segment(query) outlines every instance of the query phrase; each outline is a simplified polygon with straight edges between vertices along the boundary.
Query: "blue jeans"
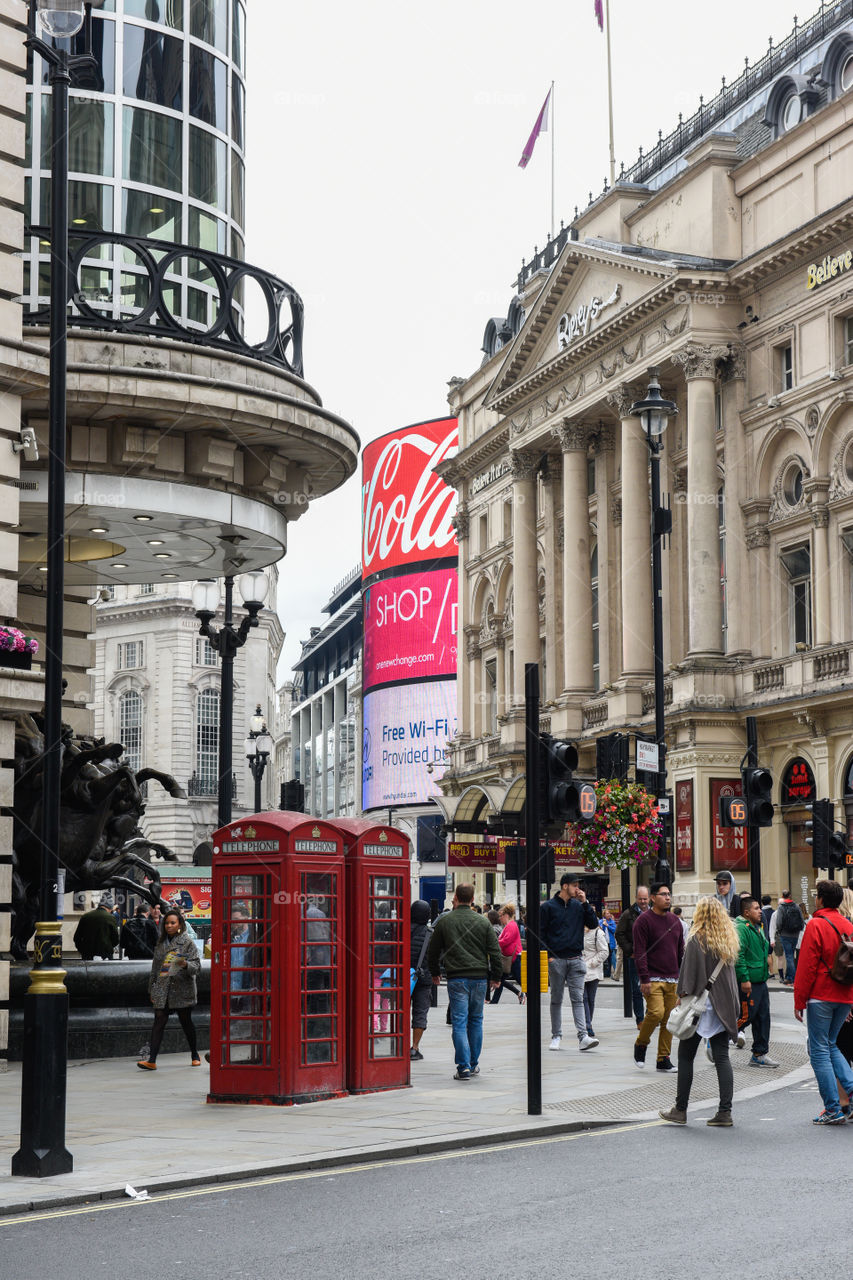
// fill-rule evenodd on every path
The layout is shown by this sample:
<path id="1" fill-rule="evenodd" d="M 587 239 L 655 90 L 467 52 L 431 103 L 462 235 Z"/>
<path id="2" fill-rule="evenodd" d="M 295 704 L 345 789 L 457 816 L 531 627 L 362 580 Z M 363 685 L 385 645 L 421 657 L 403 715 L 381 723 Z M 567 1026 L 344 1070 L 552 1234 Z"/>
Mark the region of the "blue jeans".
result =
<path id="1" fill-rule="evenodd" d="M 456 1067 L 460 1069 L 471 1070 L 478 1065 L 483 1041 L 483 1012 L 487 983 L 486 979 L 458 978 L 448 979 L 447 983 Z"/>
<path id="2" fill-rule="evenodd" d="M 838 1004 L 826 1001 L 809 1000 L 806 1012 L 808 1036 L 808 1048 L 811 1064 L 825 1108 L 832 1113 L 839 1110 L 838 1080 L 850 1097 L 853 1097 L 853 1073 L 850 1066 L 836 1046 L 837 1036 L 850 1010 L 850 1004 Z"/>
<path id="3" fill-rule="evenodd" d="M 785 981 L 788 983 L 793 983 L 796 972 L 796 967 L 795 948 L 797 939 L 793 937 L 780 935 L 780 939 L 783 948 L 785 961 Z"/>

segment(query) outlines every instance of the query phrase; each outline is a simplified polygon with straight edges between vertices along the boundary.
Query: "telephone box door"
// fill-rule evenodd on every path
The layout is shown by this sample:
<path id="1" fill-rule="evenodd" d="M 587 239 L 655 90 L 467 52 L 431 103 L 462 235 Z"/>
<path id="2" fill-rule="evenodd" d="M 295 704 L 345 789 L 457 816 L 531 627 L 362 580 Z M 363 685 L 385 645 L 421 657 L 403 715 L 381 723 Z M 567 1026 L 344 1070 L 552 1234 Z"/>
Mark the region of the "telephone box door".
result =
<path id="1" fill-rule="evenodd" d="M 242 867 L 237 863 L 214 868 L 214 911 L 211 955 L 211 1094 L 221 1100 L 230 1094 L 243 1100 L 276 1093 L 279 1071 L 273 1053 L 280 1036 L 280 965 L 273 951 L 280 930 L 273 928 L 274 908 L 278 898 L 280 878 L 278 866 L 262 866 L 256 859 Z"/>

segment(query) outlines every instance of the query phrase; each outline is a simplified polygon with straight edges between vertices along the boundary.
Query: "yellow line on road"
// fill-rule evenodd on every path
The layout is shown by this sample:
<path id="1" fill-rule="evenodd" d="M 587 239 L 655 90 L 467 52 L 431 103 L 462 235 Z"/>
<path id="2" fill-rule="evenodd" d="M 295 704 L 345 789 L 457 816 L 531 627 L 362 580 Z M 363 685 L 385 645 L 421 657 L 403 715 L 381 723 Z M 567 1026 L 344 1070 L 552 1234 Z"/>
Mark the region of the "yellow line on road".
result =
<path id="1" fill-rule="evenodd" d="M 594 1129 L 573 1133 L 523 1139 L 511 1142 L 481 1145 L 426 1155 L 389 1159 L 309 1170 L 301 1173 L 275 1175 L 264 1178 L 252 1178 L 225 1184 L 219 1183 L 197 1188 L 154 1194 L 145 1200 L 122 1199 L 41 1212 L 29 1212 L 17 1217 L 0 1217 L 0 1228 L 119 1209 L 136 1208 L 177 1200 L 238 1191 L 299 1181 L 332 1177 L 388 1168 L 402 1163 L 417 1164 L 457 1159 L 474 1154 L 487 1154 L 537 1146 L 624 1133 L 663 1125 L 664 1121 L 654 1120 L 613 1127 Z"/>

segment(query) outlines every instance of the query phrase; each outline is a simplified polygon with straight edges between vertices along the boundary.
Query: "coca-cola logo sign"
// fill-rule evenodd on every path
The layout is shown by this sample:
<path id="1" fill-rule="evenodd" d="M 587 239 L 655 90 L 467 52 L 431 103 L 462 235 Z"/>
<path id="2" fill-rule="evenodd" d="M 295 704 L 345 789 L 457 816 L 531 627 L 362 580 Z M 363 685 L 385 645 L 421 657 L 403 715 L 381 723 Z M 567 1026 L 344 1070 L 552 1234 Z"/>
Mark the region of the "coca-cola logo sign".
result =
<path id="1" fill-rule="evenodd" d="M 453 524 L 457 495 L 433 470 L 438 464 L 453 456 L 458 451 L 458 425 L 455 417 L 415 425 L 366 445 L 363 455 L 363 574 L 365 578 L 389 568 L 457 555 L 458 549 Z"/>

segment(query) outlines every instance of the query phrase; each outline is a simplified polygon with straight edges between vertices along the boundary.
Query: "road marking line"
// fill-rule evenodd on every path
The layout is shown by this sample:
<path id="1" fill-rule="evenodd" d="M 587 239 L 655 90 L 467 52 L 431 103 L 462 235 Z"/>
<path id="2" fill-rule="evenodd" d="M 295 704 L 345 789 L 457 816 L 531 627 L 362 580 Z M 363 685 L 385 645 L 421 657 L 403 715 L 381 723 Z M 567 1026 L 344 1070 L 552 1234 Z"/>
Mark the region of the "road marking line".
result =
<path id="1" fill-rule="evenodd" d="M 131 1208 L 143 1209 L 149 1205 L 209 1195 L 236 1192 L 245 1189 L 277 1185 L 298 1181 L 333 1177 L 345 1174 L 379 1170 L 405 1163 L 418 1164 L 457 1159 L 474 1154 L 510 1151 L 528 1147 L 624 1133 L 655 1127 L 663 1127 L 664 1121 L 654 1120 L 559 1135 L 551 1135 L 483 1146 L 461 1148 L 427 1155 L 382 1160 L 307 1171 L 300 1173 L 275 1175 L 264 1178 L 251 1178 L 227 1184 L 219 1184 L 160 1194 L 155 1192 L 145 1201 L 125 1199 L 42 1212 L 31 1212 L 18 1217 L 0 1217 L 0 1227 L 18 1225 L 112 1210 Z"/>

